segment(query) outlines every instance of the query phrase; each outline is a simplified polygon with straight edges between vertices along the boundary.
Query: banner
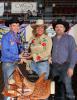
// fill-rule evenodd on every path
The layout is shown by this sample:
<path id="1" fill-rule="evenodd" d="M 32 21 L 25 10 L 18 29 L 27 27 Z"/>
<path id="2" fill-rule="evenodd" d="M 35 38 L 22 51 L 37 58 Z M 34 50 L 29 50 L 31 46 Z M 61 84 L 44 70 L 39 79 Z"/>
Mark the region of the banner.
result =
<path id="1" fill-rule="evenodd" d="M 0 2 L 0 16 L 3 16 L 4 10 L 4 3 Z"/>
<path id="2" fill-rule="evenodd" d="M 37 11 L 37 3 L 35 2 L 12 2 L 11 5 L 11 13 L 27 13 L 28 10 L 32 11 L 30 12 Z"/>

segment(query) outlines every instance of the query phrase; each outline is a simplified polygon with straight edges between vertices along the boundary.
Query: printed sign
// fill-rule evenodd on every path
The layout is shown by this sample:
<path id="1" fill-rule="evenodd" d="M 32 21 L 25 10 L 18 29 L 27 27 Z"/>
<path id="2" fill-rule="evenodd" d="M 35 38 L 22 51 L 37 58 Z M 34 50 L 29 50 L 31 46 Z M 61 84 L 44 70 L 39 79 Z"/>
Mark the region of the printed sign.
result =
<path id="1" fill-rule="evenodd" d="M 30 12 L 37 11 L 37 3 L 35 2 L 12 2 L 11 5 L 11 13 L 27 13 L 28 10 L 32 11 Z"/>

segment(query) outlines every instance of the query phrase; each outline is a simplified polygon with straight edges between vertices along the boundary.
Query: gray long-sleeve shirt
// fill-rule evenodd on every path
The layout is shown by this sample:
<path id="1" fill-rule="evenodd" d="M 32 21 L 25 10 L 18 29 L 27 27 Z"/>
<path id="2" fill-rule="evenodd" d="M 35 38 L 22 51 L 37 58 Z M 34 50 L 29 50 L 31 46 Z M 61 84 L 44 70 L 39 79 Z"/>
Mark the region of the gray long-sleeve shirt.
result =
<path id="1" fill-rule="evenodd" d="M 75 41 L 73 37 L 67 34 L 64 34 L 59 40 L 56 35 L 53 39 L 53 44 L 52 57 L 52 62 L 61 64 L 65 62 L 69 62 L 70 66 L 69 64 L 69 67 L 74 68 L 74 67 L 76 63 L 77 54 L 76 51 L 76 46 Z"/>

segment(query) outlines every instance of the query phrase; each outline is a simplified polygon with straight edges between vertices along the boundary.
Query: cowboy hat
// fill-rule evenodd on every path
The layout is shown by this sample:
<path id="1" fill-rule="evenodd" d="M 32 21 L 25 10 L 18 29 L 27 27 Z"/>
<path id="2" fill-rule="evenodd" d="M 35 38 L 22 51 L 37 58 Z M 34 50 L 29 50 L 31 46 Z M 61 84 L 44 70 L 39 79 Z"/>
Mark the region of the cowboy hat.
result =
<path id="1" fill-rule="evenodd" d="M 69 23 L 65 21 L 62 21 L 62 19 L 58 19 L 55 23 L 54 21 L 53 27 L 55 30 L 56 25 L 61 24 L 65 27 L 65 31 L 66 33 L 69 29 Z"/>
<path id="2" fill-rule="evenodd" d="M 39 26 L 45 26 L 46 27 L 45 23 L 44 25 L 44 20 L 43 19 L 39 19 L 35 21 L 37 22 L 33 25 L 32 24 L 32 28 L 35 28 Z"/>
<path id="3" fill-rule="evenodd" d="M 10 27 L 8 26 L 14 23 L 19 23 L 20 25 L 24 22 L 23 21 L 19 21 L 17 17 L 12 18 L 14 17 L 11 18 L 11 19 L 5 21 L 5 26 Z"/>

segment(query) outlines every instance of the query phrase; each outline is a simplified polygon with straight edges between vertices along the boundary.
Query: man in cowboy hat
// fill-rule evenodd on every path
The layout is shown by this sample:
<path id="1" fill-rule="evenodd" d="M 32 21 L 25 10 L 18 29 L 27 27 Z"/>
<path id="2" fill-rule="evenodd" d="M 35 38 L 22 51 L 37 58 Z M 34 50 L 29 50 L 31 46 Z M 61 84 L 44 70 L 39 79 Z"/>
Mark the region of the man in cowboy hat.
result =
<path id="1" fill-rule="evenodd" d="M 23 59 L 22 54 L 19 54 L 18 51 L 18 45 L 17 47 L 18 42 L 20 42 L 17 36 L 18 31 L 19 33 L 19 28 L 20 24 L 21 24 L 17 18 L 13 18 L 11 19 L 7 21 L 6 21 L 5 25 L 7 25 L 10 29 L 10 31 L 4 35 L 3 35 L 1 43 L 2 49 L 1 48 L 2 55 L 1 59 L 2 63 L 2 67 L 4 79 L 5 87 L 8 88 L 8 85 L 7 84 L 9 76 L 13 73 L 14 69 L 16 66 L 16 61 L 17 63 L 19 59 L 20 60 L 22 57 Z M 4 100 L 7 100 L 8 97 L 5 97 Z"/>
<path id="2" fill-rule="evenodd" d="M 43 73 L 45 72 L 46 73 L 45 78 L 48 79 L 49 72 L 49 68 L 48 59 L 50 55 L 52 46 L 52 42 L 50 37 L 46 34 L 45 30 L 46 26 L 44 24 L 44 20 L 40 19 L 39 18 L 36 22 L 36 24 L 32 26 L 33 30 L 33 35 L 30 40 L 30 45 L 31 53 L 30 57 L 32 58 L 31 67 L 39 76 Z"/>
<path id="3" fill-rule="evenodd" d="M 76 55 L 75 57 L 76 53 L 76 46 L 75 41 L 73 37 L 65 33 L 68 32 L 69 28 L 69 24 L 67 22 L 63 21 L 60 19 L 61 20 L 57 20 L 57 21 L 53 26 L 56 32 L 56 36 L 53 38 L 53 42 L 52 57 L 51 55 L 52 59 L 52 69 L 51 67 L 52 73 L 51 71 L 52 75 L 52 76 L 55 80 L 57 76 L 57 80 L 56 80 L 58 84 L 57 85 L 61 86 L 57 89 L 61 90 L 60 93 L 61 93 L 57 99 L 58 100 L 63 100 L 65 99 L 64 98 L 62 94 L 63 92 L 62 84 L 64 84 L 66 91 L 66 98 L 68 98 L 64 100 L 67 100 L 75 100 L 75 96 L 72 88 L 72 84 L 71 77 L 73 76 L 73 72 L 76 61 Z"/>

